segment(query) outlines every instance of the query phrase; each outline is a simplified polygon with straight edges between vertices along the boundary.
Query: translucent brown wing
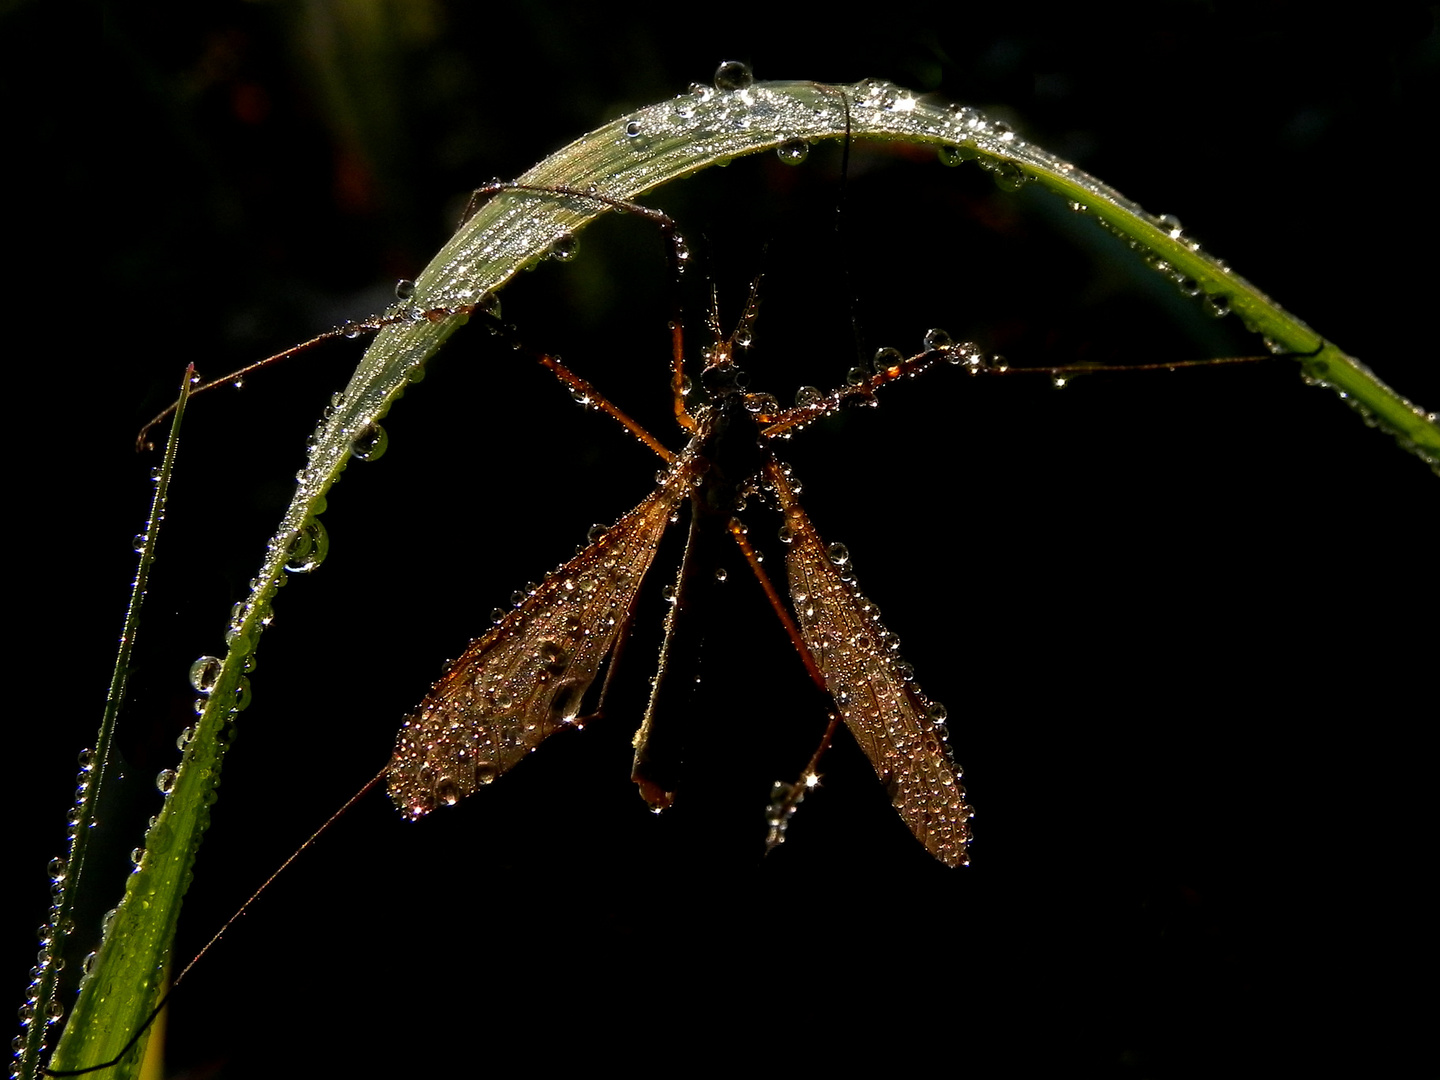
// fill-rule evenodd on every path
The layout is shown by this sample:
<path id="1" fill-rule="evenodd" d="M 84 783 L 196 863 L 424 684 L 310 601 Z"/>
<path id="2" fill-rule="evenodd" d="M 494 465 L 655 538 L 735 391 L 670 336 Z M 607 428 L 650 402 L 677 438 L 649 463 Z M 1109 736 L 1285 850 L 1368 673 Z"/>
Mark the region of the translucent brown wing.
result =
<path id="1" fill-rule="evenodd" d="M 914 675 L 889 644 L 895 640 L 880 621 L 878 608 L 861 594 L 848 570 L 848 556 L 841 546 L 826 548 L 777 467 L 770 470 L 786 517 L 787 565 L 791 595 L 803 639 L 817 663 L 844 722 L 866 754 L 903 820 L 930 853 L 950 867 L 968 864 L 971 810 L 960 782 L 961 771 L 948 749 L 944 707 L 928 701 L 911 679 Z"/>
<path id="2" fill-rule="evenodd" d="M 451 805 L 514 766 L 550 734 L 573 723 L 605 657 L 612 649 L 663 533 L 686 489 L 687 469 L 678 466 L 653 494 L 562 567 L 554 571 L 518 605 L 451 664 L 416 711 L 402 723 L 388 777 L 388 790 L 398 809 L 414 820 L 441 805 Z"/>

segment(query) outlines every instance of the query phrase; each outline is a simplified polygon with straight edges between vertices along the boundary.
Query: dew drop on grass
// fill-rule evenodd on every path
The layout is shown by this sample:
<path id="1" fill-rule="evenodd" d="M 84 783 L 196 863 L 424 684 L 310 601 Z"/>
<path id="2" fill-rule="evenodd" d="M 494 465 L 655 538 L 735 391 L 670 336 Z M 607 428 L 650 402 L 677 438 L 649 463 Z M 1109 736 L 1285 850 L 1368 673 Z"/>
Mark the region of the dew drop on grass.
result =
<path id="1" fill-rule="evenodd" d="M 804 162 L 808 157 L 810 146 L 805 140 L 797 139 L 786 142 L 775 150 L 779 159 L 783 164 L 798 165 Z"/>
<path id="2" fill-rule="evenodd" d="M 218 657 L 206 655 L 197 659 L 191 666 L 189 673 L 189 683 L 198 693 L 207 695 L 212 692 L 221 672 L 222 662 Z"/>
<path id="3" fill-rule="evenodd" d="M 287 560 L 283 568 L 290 573 L 309 573 L 322 563 L 328 551 L 328 535 L 324 527 L 318 519 L 311 517 L 292 538 L 287 553 Z"/>
<path id="4" fill-rule="evenodd" d="M 363 428 L 352 443 L 352 455 L 362 461 L 374 461 L 383 455 L 388 446 L 388 435 L 379 423 L 372 421 Z"/>
<path id="5" fill-rule="evenodd" d="M 717 69 L 714 78 L 714 84 L 717 91 L 726 92 L 748 89 L 754 83 L 754 76 L 749 66 L 740 61 L 729 60 L 721 63 Z"/>

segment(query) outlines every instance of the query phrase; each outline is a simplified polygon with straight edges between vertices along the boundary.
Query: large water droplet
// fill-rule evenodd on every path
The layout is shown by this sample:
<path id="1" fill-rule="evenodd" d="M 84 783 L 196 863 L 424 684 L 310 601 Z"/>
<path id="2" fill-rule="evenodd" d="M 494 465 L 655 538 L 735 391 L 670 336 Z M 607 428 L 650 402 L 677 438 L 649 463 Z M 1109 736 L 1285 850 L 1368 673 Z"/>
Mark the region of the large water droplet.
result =
<path id="1" fill-rule="evenodd" d="M 189 671 L 189 681 L 193 689 L 202 694 L 208 695 L 212 692 L 220 674 L 223 664 L 218 657 L 207 655 L 199 658 L 193 663 Z"/>
<path id="2" fill-rule="evenodd" d="M 571 261 L 577 254 L 579 249 L 579 244 L 577 239 L 574 235 L 567 232 L 555 238 L 550 244 L 547 250 L 548 257 L 556 261 L 563 262 Z"/>
<path id="3" fill-rule="evenodd" d="M 317 518 L 310 518 L 291 540 L 284 569 L 291 573 L 307 573 L 312 571 L 322 563 L 328 551 L 328 535 L 324 527 Z"/>
<path id="4" fill-rule="evenodd" d="M 372 421 L 364 427 L 352 442 L 352 455 L 362 461 L 373 461 L 382 456 L 388 447 L 388 435 L 382 426 L 377 422 Z"/>
<path id="5" fill-rule="evenodd" d="M 754 83 L 754 77 L 752 71 L 746 64 L 740 61 L 729 60 L 721 63 L 718 67 L 714 77 L 714 84 L 716 89 L 723 92 L 747 89 Z"/>

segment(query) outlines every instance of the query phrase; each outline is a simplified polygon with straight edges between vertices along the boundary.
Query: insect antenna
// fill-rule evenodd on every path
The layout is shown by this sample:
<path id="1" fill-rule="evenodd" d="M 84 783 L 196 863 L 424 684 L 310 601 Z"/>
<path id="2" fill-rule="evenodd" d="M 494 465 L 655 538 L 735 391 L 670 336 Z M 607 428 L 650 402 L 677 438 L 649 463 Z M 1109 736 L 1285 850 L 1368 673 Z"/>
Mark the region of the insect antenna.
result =
<path id="1" fill-rule="evenodd" d="M 404 305 L 386 314 L 357 321 L 349 321 L 272 355 L 246 365 L 221 377 L 204 382 L 191 392 L 191 397 L 225 386 L 241 387 L 246 376 L 305 352 L 325 342 L 343 338 L 354 339 L 366 334 L 378 332 L 388 326 L 419 320 L 435 322 L 454 317 L 481 316 L 495 333 L 504 328 L 491 313 L 496 305 L 494 297 L 488 294 L 477 301 L 418 309 L 411 305 Z M 175 413 L 176 404 L 172 403 L 144 425 L 136 436 L 136 450 L 140 453 L 154 448 L 149 436 L 154 428 Z M 403 280 L 397 287 L 397 294 L 405 294 L 401 299 L 408 299 L 408 293 L 413 291 L 413 283 Z"/>

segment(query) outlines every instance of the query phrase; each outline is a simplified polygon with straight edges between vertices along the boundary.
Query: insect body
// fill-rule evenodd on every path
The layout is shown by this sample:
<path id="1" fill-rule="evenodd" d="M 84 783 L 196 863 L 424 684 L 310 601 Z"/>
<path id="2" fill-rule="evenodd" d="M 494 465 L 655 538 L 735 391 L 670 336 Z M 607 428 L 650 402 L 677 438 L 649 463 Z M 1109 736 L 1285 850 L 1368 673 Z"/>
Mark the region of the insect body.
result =
<path id="1" fill-rule="evenodd" d="M 767 447 L 769 441 L 901 377 L 920 373 L 949 347 L 888 363 L 867 380 L 781 412 L 767 396 L 746 393 L 734 355 L 736 339 L 754 323 L 754 293 L 736 332 L 713 348 L 700 379 L 710 401 L 691 416 L 676 389 L 676 414 L 693 438 L 678 455 L 641 436 L 669 462 L 653 494 L 549 576 L 456 659 L 401 728 L 389 773 L 389 792 L 403 813 L 415 820 L 441 805 L 451 805 L 506 771 L 553 733 L 578 722 L 583 699 L 614 649 L 666 526 L 688 497 L 692 511 L 689 538 L 649 706 L 637 736 L 633 777 L 646 801 L 658 811 L 674 801 L 686 752 L 685 739 L 664 704 L 675 680 L 666 677 L 694 565 L 705 557 L 699 551 L 730 533 L 749 559 L 811 674 L 835 703 L 830 732 L 842 718 L 871 762 L 908 827 L 933 855 L 951 867 L 966 864 L 972 814 L 947 744 L 943 708 L 925 699 L 874 607 L 857 589 L 843 547 L 827 548 L 798 503 L 797 487 Z M 760 491 L 770 492 L 783 514 L 790 593 L 799 624 L 785 611 L 734 516 L 738 502 Z M 814 766 L 829 739 L 829 730 L 799 785 L 777 785 L 777 803 L 772 808 L 772 844 L 782 840 L 785 821 L 815 777 Z M 547 366 L 625 424 L 635 426 L 576 377 L 547 357 Z"/>

